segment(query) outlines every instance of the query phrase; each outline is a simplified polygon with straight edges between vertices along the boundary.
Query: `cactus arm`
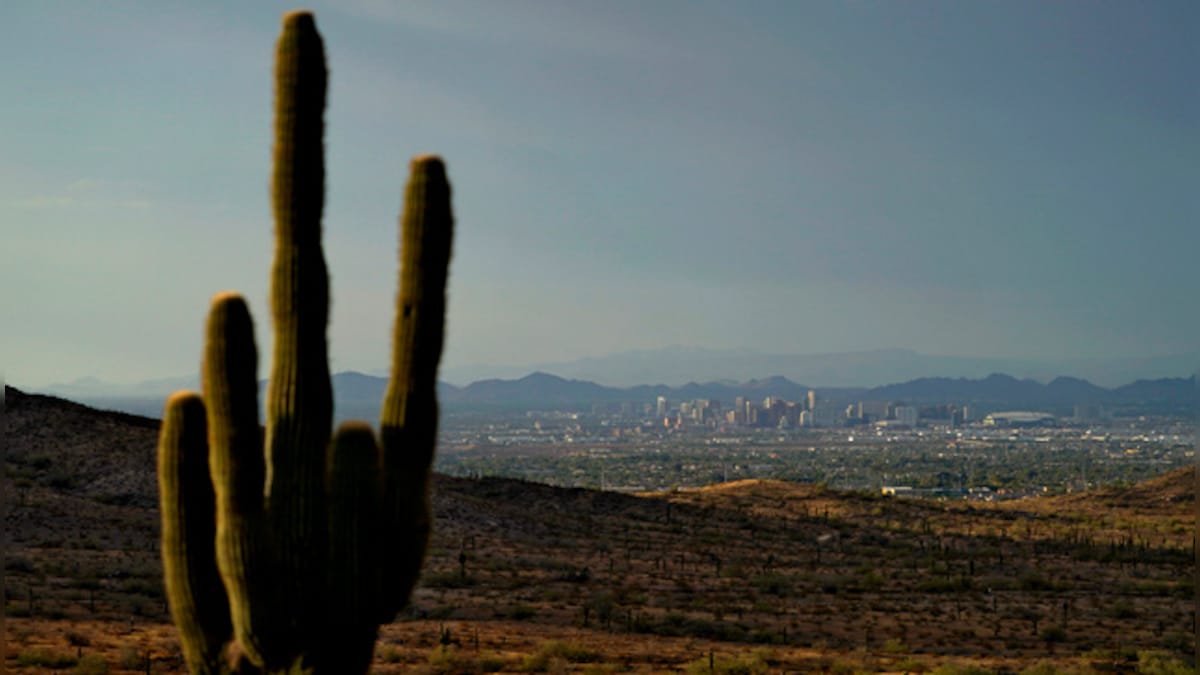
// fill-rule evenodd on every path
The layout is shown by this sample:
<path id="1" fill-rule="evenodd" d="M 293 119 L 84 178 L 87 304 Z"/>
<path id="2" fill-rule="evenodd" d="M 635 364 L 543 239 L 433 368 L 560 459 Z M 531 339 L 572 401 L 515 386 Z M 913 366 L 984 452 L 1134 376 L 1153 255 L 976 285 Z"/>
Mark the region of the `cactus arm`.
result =
<path id="1" fill-rule="evenodd" d="M 271 526 L 288 620 L 294 628 L 319 625 L 319 602 L 311 602 L 312 589 L 321 587 L 321 560 L 311 552 L 324 550 L 325 520 L 323 497 L 326 448 L 332 428 L 332 393 L 327 354 L 328 274 L 321 246 L 321 221 L 324 197 L 323 121 L 327 78 L 324 48 L 311 14 L 304 12 L 286 13 L 276 51 L 275 74 L 275 128 L 272 193 L 275 228 L 275 250 L 271 281 L 271 302 L 274 338 L 273 356 L 267 396 L 266 491 Z M 299 634 L 291 648 L 298 649 L 315 637 Z"/>
<path id="2" fill-rule="evenodd" d="M 318 666 L 327 665 L 330 672 L 367 672 L 371 661 L 378 627 L 378 587 L 383 574 L 377 550 L 381 539 L 392 535 L 381 530 L 379 520 L 382 484 L 380 478 L 381 454 L 372 429 L 364 422 L 348 422 L 339 426 L 330 447 L 327 476 L 329 529 L 327 587 L 337 590 L 329 595 L 325 613 L 330 618 L 322 644 L 335 648 L 331 654 L 318 654 L 315 659 Z"/>
<path id="3" fill-rule="evenodd" d="M 276 625 L 274 581 L 269 562 L 263 491 L 265 468 L 258 418 L 257 391 L 257 357 L 251 317 L 243 299 L 234 293 L 221 293 L 214 298 L 209 312 L 202 376 L 208 423 L 209 468 L 216 499 L 216 561 L 228 598 L 234 634 L 241 649 L 252 662 L 262 666 L 273 655 L 265 653 L 268 633 Z"/>
<path id="4" fill-rule="evenodd" d="M 165 407 L 159 440 L 157 461 L 161 506 L 162 534 L 161 544 L 165 589 L 174 623 L 178 630 L 185 660 L 191 673 L 206 674 L 222 672 L 223 651 L 233 634 L 225 592 L 217 569 L 214 546 L 215 530 L 215 498 L 208 470 L 207 427 L 203 400 L 195 392 L 179 392 L 169 398 Z"/>
<path id="5" fill-rule="evenodd" d="M 400 275 L 393 343 L 392 371 L 381 414 L 381 436 L 384 453 L 385 517 L 397 534 L 385 542 L 386 565 L 395 572 L 383 578 L 381 620 L 388 621 L 405 605 L 421 566 L 430 529 L 429 474 L 436 443 L 438 408 L 436 393 L 437 367 L 443 346 L 445 293 L 452 238 L 453 220 L 450 203 L 450 187 L 441 158 L 423 155 L 412 160 L 401 223 Z"/>

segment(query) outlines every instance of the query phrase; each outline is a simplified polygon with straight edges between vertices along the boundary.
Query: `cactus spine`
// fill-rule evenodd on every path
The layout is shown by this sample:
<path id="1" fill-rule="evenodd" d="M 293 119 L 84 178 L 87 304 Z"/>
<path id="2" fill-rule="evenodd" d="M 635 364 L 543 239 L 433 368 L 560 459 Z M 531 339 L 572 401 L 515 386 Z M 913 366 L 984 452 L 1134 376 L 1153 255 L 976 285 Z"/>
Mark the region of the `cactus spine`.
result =
<path id="1" fill-rule="evenodd" d="M 428 483 L 437 427 L 436 374 L 443 341 L 445 291 L 453 222 L 449 187 L 441 159 L 429 156 L 414 158 L 406 190 L 391 378 L 383 406 L 379 440 L 365 422 L 344 423 L 331 437 L 332 395 L 327 356 L 328 278 L 321 245 L 324 174 L 322 137 L 326 82 L 324 50 L 311 13 L 286 14 L 277 48 L 274 165 L 272 185 L 276 243 L 271 285 L 274 350 L 267 395 L 265 435 L 258 425 L 257 358 L 251 314 L 241 296 L 225 292 L 214 297 L 208 318 L 203 367 L 203 397 L 184 391 L 168 399 L 158 449 L 165 585 L 190 671 L 197 673 L 294 671 L 340 673 L 367 672 L 379 625 L 392 619 L 407 601 L 422 562 L 430 526 Z"/>

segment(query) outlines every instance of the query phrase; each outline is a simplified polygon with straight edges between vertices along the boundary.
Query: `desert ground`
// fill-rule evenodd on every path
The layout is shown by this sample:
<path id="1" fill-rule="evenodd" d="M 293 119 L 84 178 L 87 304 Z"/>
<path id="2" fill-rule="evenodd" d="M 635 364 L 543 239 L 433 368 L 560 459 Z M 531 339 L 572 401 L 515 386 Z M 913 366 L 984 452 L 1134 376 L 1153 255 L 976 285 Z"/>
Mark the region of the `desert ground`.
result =
<path id="1" fill-rule="evenodd" d="M 910 672 L 1180 671 L 1194 648 L 1196 605 L 1196 476 L 1185 468 L 1133 486 L 1070 495 L 993 503 L 910 499 L 764 480 L 721 484 L 701 489 L 637 495 L 563 488 L 505 479 L 435 477 L 435 531 L 423 576 L 406 613 L 380 631 L 372 672 Z M 93 410 L 53 398 L 22 394 L 6 391 L 7 467 L 5 582 L 5 665 L 14 672 L 183 673 L 182 659 L 162 589 L 154 472 L 155 420 Z"/>

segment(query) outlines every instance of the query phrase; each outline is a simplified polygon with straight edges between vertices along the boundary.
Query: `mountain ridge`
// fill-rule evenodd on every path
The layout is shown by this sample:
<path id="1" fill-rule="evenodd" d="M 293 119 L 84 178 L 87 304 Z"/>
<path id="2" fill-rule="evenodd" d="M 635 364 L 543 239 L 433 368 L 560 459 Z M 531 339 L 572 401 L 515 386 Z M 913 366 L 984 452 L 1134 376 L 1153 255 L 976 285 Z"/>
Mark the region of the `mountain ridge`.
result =
<path id="1" fill-rule="evenodd" d="M 443 405 L 505 409 L 555 407 L 582 410 L 597 404 L 637 403 L 652 404 L 661 396 L 672 402 L 701 399 L 731 402 L 740 396 L 757 402 L 769 396 L 794 401 L 804 400 L 811 389 L 820 398 L 843 404 L 861 401 L 891 401 L 919 405 L 950 404 L 983 406 L 989 408 L 1031 408 L 1066 414 L 1076 405 L 1094 405 L 1183 415 L 1200 403 L 1200 395 L 1195 376 L 1139 380 L 1113 388 L 1101 387 L 1079 377 L 1059 376 L 1044 384 L 1030 378 L 1021 379 L 1004 373 L 992 373 L 982 378 L 924 377 L 873 388 L 851 387 L 811 387 L 778 374 L 737 383 L 729 381 L 689 382 L 677 387 L 661 384 L 619 388 L 539 371 L 514 379 L 490 378 L 459 387 L 439 381 L 438 392 Z M 350 370 L 332 375 L 336 420 L 377 418 L 387 379 Z M 151 417 L 159 416 L 166 394 L 134 397 L 110 396 L 78 396 L 51 391 L 55 395 L 88 404 Z M 260 392 L 265 392 L 265 381 L 260 382 Z"/>
<path id="2" fill-rule="evenodd" d="M 985 357 L 932 355 L 904 348 L 804 354 L 769 353 L 746 349 L 716 349 L 675 345 L 663 348 L 634 350 L 567 361 L 533 363 L 515 366 L 477 365 L 442 366 L 442 378 L 462 385 L 480 379 L 515 378 L 532 371 L 552 372 L 569 379 L 584 379 L 608 386 L 627 387 L 646 382 L 658 382 L 678 387 L 690 381 L 742 380 L 773 372 L 798 382 L 816 383 L 825 387 L 874 387 L 928 376 L 980 378 L 997 371 L 1047 382 L 1064 374 L 1111 388 L 1140 379 L 1153 379 L 1194 372 L 1200 367 L 1200 351 L 1162 356 L 1098 358 L 1085 357 L 1049 358 Z"/>

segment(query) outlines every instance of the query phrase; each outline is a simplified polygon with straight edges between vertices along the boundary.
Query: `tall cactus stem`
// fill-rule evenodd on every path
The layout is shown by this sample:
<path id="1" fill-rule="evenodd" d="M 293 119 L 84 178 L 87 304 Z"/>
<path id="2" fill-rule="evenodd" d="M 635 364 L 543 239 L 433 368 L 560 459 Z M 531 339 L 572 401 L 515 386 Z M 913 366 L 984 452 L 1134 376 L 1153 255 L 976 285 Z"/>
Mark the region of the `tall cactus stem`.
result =
<path id="1" fill-rule="evenodd" d="M 266 652 L 267 634 L 279 625 L 273 579 L 267 559 L 271 548 L 264 539 L 266 533 L 263 494 L 265 471 L 261 434 L 258 423 L 257 386 L 257 357 L 251 317 L 243 299 L 234 293 L 221 293 L 214 298 L 209 314 L 202 376 L 208 423 L 209 467 L 215 494 L 217 522 L 216 533 L 216 561 L 228 596 L 234 633 L 242 651 L 256 664 L 266 664 L 271 655 Z"/>
<path id="2" fill-rule="evenodd" d="M 228 604 L 216 564 L 214 539 L 216 528 L 213 489 L 208 470 L 207 426 L 203 399 L 195 392 L 179 392 L 169 398 L 165 407 L 159 440 L 157 464 L 161 504 L 162 533 L 161 538 L 165 590 L 173 620 L 178 630 L 185 660 L 191 672 L 208 675 L 221 672 L 224 648 L 232 633 Z"/>
<path id="3" fill-rule="evenodd" d="M 321 245 L 321 224 L 324 196 L 324 157 L 323 138 L 327 77 L 324 48 L 311 13 L 295 12 L 284 15 L 282 32 L 277 45 L 275 69 L 275 130 L 272 190 L 276 245 L 271 280 L 271 304 L 275 340 L 267 397 L 267 492 L 268 506 L 287 617 L 297 627 L 317 624 L 305 595 L 320 586 L 320 561 L 311 552 L 324 550 L 324 507 L 322 503 L 326 446 L 332 429 L 332 393 L 327 354 L 328 276 Z"/>
<path id="4" fill-rule="evenodd" d="M 412 160 L 401 222 L 400 275 L 393 343 L 392 371 L 381 414 L 381 434 L 384 457 L 385 508 L 399 535 L 384 542 L 386 556 L 396 571 L 383 580 L 381 620 L 388 621 L 405 605 L 424 558 L 430 527 L 428 477 L 436 443 L 436 432 L 439 414 L 436 393 L 437 366 L 443 345 L 446 285 L 453 230 L 450 189 L 442 159 L 434 156 L 421 156 Z"/>
<path id="5" fill-rule="evenodd" d="M 392 535 L 381 528 L 380 515 L 382 485 L 380 476 L 381 454 L 372 429 L 364 422 L 346 422 L 339 427 L 330 446 L 328 465 L 329 542 L 328 587 L 339 589 L 329 597 L 327 613 L 332 618 L 328 643 L 338 646 L 338 652 L 332 655 L 335 663 L 340 663 L 350 672 L 363 672 L 369 666 L 377 633 L 380 580 L 386 575 L 378 549 L 380 541 Z"/>

